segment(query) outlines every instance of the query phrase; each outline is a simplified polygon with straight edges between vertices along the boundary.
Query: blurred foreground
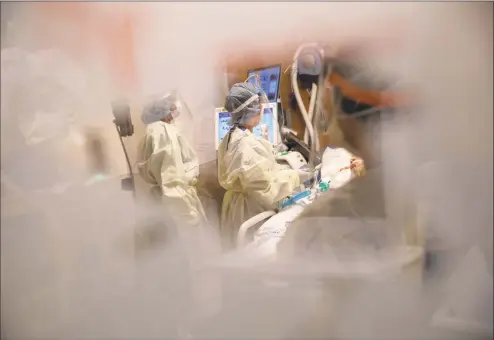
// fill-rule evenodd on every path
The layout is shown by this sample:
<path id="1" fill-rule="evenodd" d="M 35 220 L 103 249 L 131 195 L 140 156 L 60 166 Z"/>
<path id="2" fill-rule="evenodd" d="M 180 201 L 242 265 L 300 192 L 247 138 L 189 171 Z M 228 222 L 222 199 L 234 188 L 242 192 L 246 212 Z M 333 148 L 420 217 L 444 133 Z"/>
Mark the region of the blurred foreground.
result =
<path id="1" fill-rule="evenodd" d="M 49 4 L 2 4 L 2 113 L 1 310 L 2 338 L 173 338 L 191 323 L 195 337 L 256 338 L 459 338 L 492 338 L 493 196 L 493 38 L 492 3 L 134 3 L 84 3 L 48 8 Z M 421 103 L 410 112 L 401 112 L 381 121 L 383 165 L 387 212 L 392 224 L 405 224 L 413 215 L 424 234 L 427 254 L 422 273 L 404 273 L 393 280 L 369 281 L 344 280 L 322 281 L 316 276 L 288 283 L 238 272 L 222 272 L 223 288 L 222 308 L 198 314 L 188 289 L 192 282 L 176 230 L 148 202 L 134 201 L 131 194 L 120 189 L 120 178 L 126 174 L 126 165 L 112 121 L 110 101 L 123 94 L 131 99 L 136 135 L 126 142 L 132 154 L 143 130 L 139 115 L 144 96 L 178 86 L 188 104 L 190 118 L 181 126 L 193 141 L 203 164 L 216 158 L 207 132 L 214 108 L 222 105 L 228 75 L 221 71 L 226 45 L 230 54 L 261 50 L 272 44 L 281 45 L 299 39 L 328 43 L 338 49 L 371 46 L 365 60 L 377 74 L 391 74 L 419 88 Z M 208 213 L 212 221 L 216 210 L 213 206 Z M 415 215 L 406 209 L 415 206 Z"/>

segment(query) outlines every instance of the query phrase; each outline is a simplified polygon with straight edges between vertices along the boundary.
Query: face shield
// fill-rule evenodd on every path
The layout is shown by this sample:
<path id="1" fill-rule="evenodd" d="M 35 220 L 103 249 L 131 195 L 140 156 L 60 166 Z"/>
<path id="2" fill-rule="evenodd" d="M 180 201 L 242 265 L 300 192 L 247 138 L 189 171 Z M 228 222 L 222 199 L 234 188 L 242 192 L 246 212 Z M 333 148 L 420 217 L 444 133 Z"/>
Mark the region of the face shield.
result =
<path id="1" fill-rule="evenodd" d="M 141 117 L 144 124 L 150 124 L 164 119 L 164 120 L 180 129 L 182 134 L 188 139 L 189 143 L 194 143 L 194 135 L 195 133 L 193 117 L 191 112 L 181 93 L 176 88 L 166 93 L 152 96 L 148 101 L 148 105 L 144 107 Z"/>
<path id="2" fill-rule="evenodd" d="M 245 80 L 245 83 L 249 83 L 255 86 L 256 89 L 255 92 L 259 97 L 260 103 L 262 107 L 264 109 L 264 105 L 269 103 L 269 101 L 267 95 L 262 89 L 260 79 L 260 77 L 258 73 L 254 73 Z"/>
<path id="3" fill-rule="evenodd" d="M 187 139 L 190 144 L 195 148 L 195 129 L 194 118 L 191 110 L 182 94 L 177 90 L 174 91 L 176 100 L 175 101 L 176 110 L 172 114 L 174 124 L 178 127 L 180 131 Z"/>

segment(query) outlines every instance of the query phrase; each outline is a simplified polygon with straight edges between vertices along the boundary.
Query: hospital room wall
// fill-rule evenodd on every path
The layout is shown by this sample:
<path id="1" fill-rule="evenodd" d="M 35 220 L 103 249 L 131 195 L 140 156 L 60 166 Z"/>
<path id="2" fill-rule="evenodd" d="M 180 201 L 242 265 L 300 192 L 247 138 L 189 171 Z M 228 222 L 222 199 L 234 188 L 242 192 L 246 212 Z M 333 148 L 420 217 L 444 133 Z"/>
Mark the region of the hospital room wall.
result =
<path id="1" fill-rule="evenodd" d="M 36 44 L 47 43 L 47 38 L 39 39 L 39 34 L 50 35 L 57 38 L 49 46 L 85 49 L 86 53 L 78 53 L 79 58 L 92 66 L 91 75 L 97 84 L 114 64 L 124 65 L 121 75 L 134 70 L 134 96 L 132 112 L 137 134 L 127 141 L 132 158 L 134 158 L 137 141 L 143 130 L 139 117 L 143 96 L 161 91 L 170 87 L 179 87 L 190 109 L 193 123 L 186 132 L 192 137 L 202 164 L 215 160 L 213 111 L 215 107 L 222 106 L 227 89 L 223 66 L 227 56 L 253 55 L 253 62 L 246 56 L 235 67 L 233 71 L 241 81 L 249 68 L 282 62 L 284 71 L 291 61 L 293 53 L 299 43 L 324 39 L 336 46 L 342 41 L 354 41 L 356 27 L 346 21 L 344 14 L 348 12 L 358 13 L 356 20 L 366 26 L 366 30 L 359 30 L 359 39 L 379 35 L 386 28 L 375 24 L 376 18 L 384 15 L 383 8 L 390 12 L 406 12 L 406 6 L 352 4 L 344 5 L 321 3 L 259 3 L 169 3 L 123 4 L 116 9 L 108 4 L 80 3 L 76 4 L 49 4 L 63 9 L 59 12 L 48 10 L 31 21 L 31 31 L 35 26 L 38 33 Z M 105 138 L 113 167 L 112 173 L 120 175 L 127 173 L 126 166 L 118 139 L 110 122 L 112 118 L 109 106 L 114 85 L 120 79 L 104 79 L 108 83 L 105 89 L 92 89 L 88 96 L 101 98 L 100 104 L 90 107 L 91 115 L 84 113 L 88 121 L 96 122 Z M 121 34 L 117 40 L 98 31 L 112 17 L 120 17 L 126 13 L 131 15 L 133 26 L 129 35 Z M 288 107 L 288 94 L 290 87 L 287 74 L 282 75 L 281 92 L 284 107 Z M 292 120 L 295 130 L 302 132 L 303 123 L 299 114 L 292 114 Z M 249 22 L 253 12 L 258 19 L 256 25 L 238 25 L 238 22 Z M 83 13 L 84 19 L 66 20 L 74 15 L 82 18 Z M 116 49 L 112 41 L 117 41 L 122 49 Z M 107 55 L 112 50 L 124 52 Z M 195 29 L 191 27 L 207 27 L 207 30 Z"/>
<path id="2" fill-rule="evenodd" d="M 110 11 L 106 4 L 69 4 L 29 5 L 16 6 L 26 15 L 9 24 L 15 33 L 8 37 L 16 46 L 30 50 L 37 48 L 51 48 L 60 49 L 76 60 L 85 74 L 88 87 L 84 93 L 79 93 L 80 98 L 84 98 L 85 107 L 78 107 L 79 115 L 75 126 L 82 131 L 88 127 L 98 130 L 106 145 L 108 158 L 111 164 L 111 175 L 120 176 L 128 172 L 123 152 L 113 124 L 110 104 L 112 100 L 123 95 L 130 100 L 132 117 L 136 135 L 125 140 L 132 163 L 136 160 L 137 144 L 145 131 L 140 119 L 143 102 L 147 96 L 177 88 L 188 107 L 187 115 L 182 115 L 178 123 L 184 123 L 184 131 L 197 151 L 201 163 L 212 162 L 216 156 L 214 148 L 214 122 L 212 118 L 214 110 L 223 100 L 226 93 L 225 77 L 220 64 L 213 56 L 213 49 L 208 45 L 208 41 L 201 42 L 190 29 L 194 21 L 194 15 L 184 16 L 174 16 L 173 29 L 176 35 L 170 34 L 171 18 L 165 22 L 160 19 L 182 10 L 177 4 L 151 4 L 140 6 L 125 5 Z M 73 152 L 63 157 L 70 163 L 77 164 L 82 169 L 86 167 L 84 152 Z M 126 27 L 122 22 L 126 17 L 133 27 Z M 36 40 L 31 33 L 34 28 L 38 33 Z M 29 17 L 30 27 L 23 25 Z M 103 26 L 109 27 L 107 31 L 101 30 Z M 141 20 L 143 14 L 147 20 Z"/>
<path id="3" fill-rule="evenodd" d="M 128 57 L 130 44 L 128 39 L 129 33 L 119 21 L 123 10 L 120 6 L 116 11 L 113 7 L 110 16 L 104 4 L 84 3 L 26 3 L 13 5 L 15 14 L 5 25 L 9 31 L 2 38 L 3 47 L 13 47 L 22 49 L 33 56 L 36 51 L 50 50 L 59 52 L 65 60 L 72 62 L 72 69 L 57 70 L 67 78 L 73 77 L 72 82 L 82 83 L 83 87 L 72 93 L 73 98 L 57 98 L 57 94 L 49 93 L 54 102 L 64 99 L 72 105 L 69 110 L 75 113 L 76 118 L 72 126 L 74 134 L 58 145 L 66 152 L 60 155 L 61 168 L 78 169 L 83 177 L 91 175 L 87 172 L 87 155 L 85 151 L 85 133 L 87 129 L 98 132 L 105 146 L 107 159 L 110 166 L 110 176 L 119 176 L 128 172 L 124 157 L 113 121 L 110 102 L 117 97 L 120 91 L 115 85 L 133 81 L 132 67 L 125 67 L 133 61 Z M 103 25 L 108 30 L 100 30 Z M 117 57 L 124 54 L 127 57 Z"/>

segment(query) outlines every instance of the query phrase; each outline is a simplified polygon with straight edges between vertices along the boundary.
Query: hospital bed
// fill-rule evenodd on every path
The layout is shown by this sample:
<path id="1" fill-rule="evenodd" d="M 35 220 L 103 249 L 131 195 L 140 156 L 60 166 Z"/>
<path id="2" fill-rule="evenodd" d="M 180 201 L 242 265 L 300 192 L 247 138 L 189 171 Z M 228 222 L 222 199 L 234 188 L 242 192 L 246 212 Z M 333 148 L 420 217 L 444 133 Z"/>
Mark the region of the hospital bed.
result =
<path id="1" fill-rule="evenodd" d="M 398 247 L 384 249 L 380 252 L 374 252 L 370 257 L 362 253 L 366 258 L 361 260 L 352 268 L 352 264 L 339 262 L 329 258 L 325 259 L 323 267 L 319 265 L 310 268 L 305 264 L 297 267 L 293 262 L 289 263 L 279 257 L 278 246 L 286 235 L 293 221 L 322 194 L 316 185 L 309 195 L 277 211 L 273 210 L 264 212 L 253 217 L 242 224 L 239 229 L 237 240 L 237 249 L 225 255 L 218 265 L 229 270 L 276 274 L 293 276 L 295 266 L 297 275 L 310 272 L 314 275 L 314 270 L 319 271 L 323 277 L 343 276 L 348 277 L 374 276 L 378 277 L 384 271 L 391 273 L 419 259 L 422 254 L 422 248 L 403 245 Z M 352 156 L 345 148 L 328 148 L 323 152 L 320 174 L 320 182 L 329 184 L 329 190 L 337 190 L 352 180 L 354 176 L 351 170 L 339 170 L 349 164 Z M 344 218 L 332 218 L 331 222 L 341 226 L 350 222 Z M 253 233 L 249 232 L 260 224 L 260 227 Z M 333 227 L 329 223 L 328 228 Z M 377 221 L 369 223 L 380 223 Z"/>
<path id="2" fill-rule="evenodd" d="M 318 193 L 317 188 L 310 190 L 312 194 L 284 208 L 278 213 L 276 217 L 272 217 L 277 214 L 275 210 L 267 211 L 255 216 L 245 222 L 240 226 L 237 239 L 237 245 L 241 248 L 246 246 L 250 243 L 246 236 L 248 231 L 253 227 L 263 221 L 271 220 L 265 224 L 256 232 L 253 242 L 255 244 L 261 244 L 264 240 L 268 240 L 273 234 L 277 238 L 282 237 L 286 224 L 294 220 L 302 211 L 303 207 L 313 202 Z M 349 182 L 353 176 L 350 169 L 339 171 L 348 165 L 352 156 L 349 152 L 342 148 L 327 148 L 324 154 L 323 154 L 320 173 L 321 183 L 329 183 L 332 191 Z"/>

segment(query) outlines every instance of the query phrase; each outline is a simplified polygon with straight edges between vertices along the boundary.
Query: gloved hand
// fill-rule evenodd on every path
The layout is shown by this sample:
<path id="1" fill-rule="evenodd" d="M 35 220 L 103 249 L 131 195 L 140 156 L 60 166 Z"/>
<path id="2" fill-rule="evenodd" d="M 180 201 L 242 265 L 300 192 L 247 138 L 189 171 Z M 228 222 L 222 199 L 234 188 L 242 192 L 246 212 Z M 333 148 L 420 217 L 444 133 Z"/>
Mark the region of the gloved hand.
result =
<path id="1" fill-rule="evenodd" d="M 285 144 L 281 143 L 274 145 L 273 149 L 273 153 L 274 155 L 278 155 L 280 153 L 288 150 L 288 148 Z"/>

